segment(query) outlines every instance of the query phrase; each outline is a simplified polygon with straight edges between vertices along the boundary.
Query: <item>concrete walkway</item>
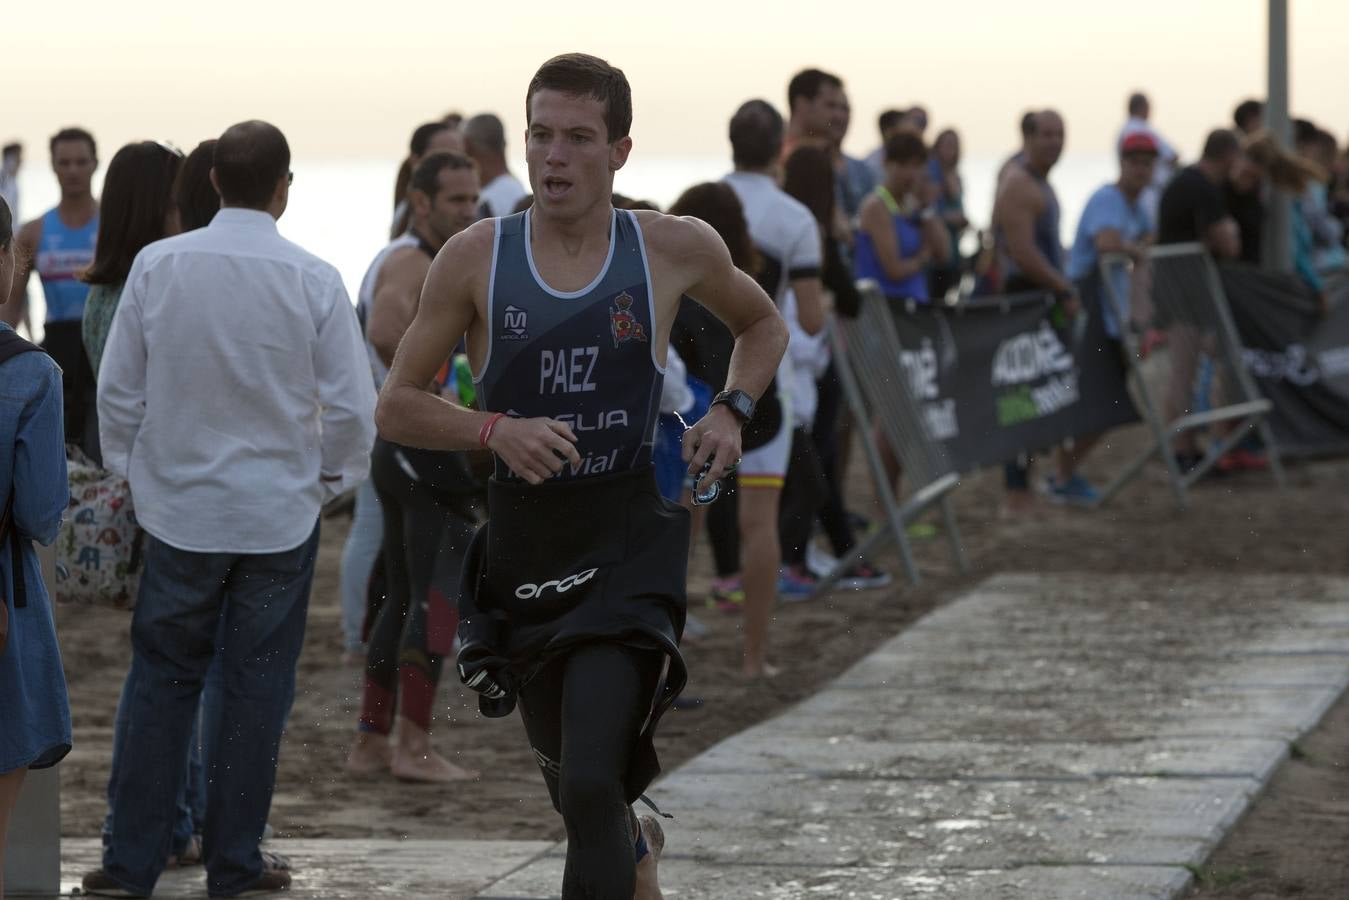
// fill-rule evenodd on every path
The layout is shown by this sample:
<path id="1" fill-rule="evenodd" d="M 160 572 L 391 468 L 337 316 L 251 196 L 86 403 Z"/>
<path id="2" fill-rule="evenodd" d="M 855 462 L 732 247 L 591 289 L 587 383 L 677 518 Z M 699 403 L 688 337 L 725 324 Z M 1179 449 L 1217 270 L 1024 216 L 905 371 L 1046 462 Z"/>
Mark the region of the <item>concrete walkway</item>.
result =
<path id="1" fill-rule="evenodd" d="M 661 878 L 669 900 L 962 898 L 1134 900 L 1177 897 L 1198 865 L 1268 780 L 1297 737 L 1312 727 L 1349 683 L 1349 581 L 1285 578 L 1207 578 L 1004 575 L 927 616 L 800 705 L 715 746 L 656 785 L 652 797 L 672 814 Z M 279 841 L 300 868 L 295 898 L 418 897 L 528 900 L 558 896 L 563 848 L 526 842 Z M 166 878 L 156 897 L 204 897 L 199 870 Z M 98 858 L 94 841 L 67 842 L 65 870 L 70 878 Z"/>

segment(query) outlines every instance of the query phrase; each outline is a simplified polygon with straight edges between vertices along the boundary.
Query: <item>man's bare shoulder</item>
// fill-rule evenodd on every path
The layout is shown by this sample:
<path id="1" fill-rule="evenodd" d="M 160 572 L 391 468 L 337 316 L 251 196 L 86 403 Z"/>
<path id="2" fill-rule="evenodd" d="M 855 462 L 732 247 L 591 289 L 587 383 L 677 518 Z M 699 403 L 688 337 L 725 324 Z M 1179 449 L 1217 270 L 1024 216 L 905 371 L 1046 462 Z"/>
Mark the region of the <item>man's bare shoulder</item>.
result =
<path id="1" fill-rule="evenodd" d="M 649 251 L 671 259 L 687 259 L 703 255 L 716 254 L 722 242 L 715 230 L 705 222 L 693 217 L 677 216 L 651 211 L 636 211 L 636 215 Z"/>
<path id="2" fill-rule="evenodd" d="M 450 238 L 439 251 L 431 267 L 431 277 L 465 283 L 485 279 L 490 271 L 496 231 L 495 219 L 485 219 L 477 222 Z"/>
<path id="3" fill-rule="evenodd" d="M 43 217 L 38 217 L 24 224 L 19 230 L 16 236 L 19 243 L 31 249 L 36 247 L 41 238 L 43 227 Z"/>

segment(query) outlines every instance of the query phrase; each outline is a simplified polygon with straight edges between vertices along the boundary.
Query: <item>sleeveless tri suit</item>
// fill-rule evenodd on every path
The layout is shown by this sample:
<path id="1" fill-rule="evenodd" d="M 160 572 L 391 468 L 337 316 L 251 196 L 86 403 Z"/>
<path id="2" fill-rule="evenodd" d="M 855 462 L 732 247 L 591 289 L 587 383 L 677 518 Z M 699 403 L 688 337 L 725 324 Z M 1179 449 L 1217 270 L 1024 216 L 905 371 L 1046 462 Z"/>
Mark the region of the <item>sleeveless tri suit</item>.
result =
<path id="1" fill-rule="evenodd" d="M 632 212 L 613 212 L 609 256 L 593 283 L 574 293 L 555 291 L 540 278 L 530 253 L 530 212 L 497 220 L 488 300 L 490 339 L 487 358 L 476 378 L 483 409 L 524 417 L 549 416 L 572 425 L 581 462 L 541 485 L 531 487 L 499 462 L 488 492 L 489 517 L 468 553 L 460 599 L 461 641 L 487 643 L 503 661 L 516 687 L 527 683 L 543 666 L 585 642 L 603 641 L 663 653 L 665 675 L 655 692 L 625 780 L 629 802 L 637 798 L 659 771 L 652 741 L 657 720 L 686 684 L 686 670 L 678 647 L 686 617 L 685 579 L 689 534 L 688 512 L 659 496 L 651 463 L 664 371 L 656 360 L 654 299 L 641 228 Z M 480 700 L 485 715 L 507 715 L 514 706 L 514 693 L 502 701 Z"/>

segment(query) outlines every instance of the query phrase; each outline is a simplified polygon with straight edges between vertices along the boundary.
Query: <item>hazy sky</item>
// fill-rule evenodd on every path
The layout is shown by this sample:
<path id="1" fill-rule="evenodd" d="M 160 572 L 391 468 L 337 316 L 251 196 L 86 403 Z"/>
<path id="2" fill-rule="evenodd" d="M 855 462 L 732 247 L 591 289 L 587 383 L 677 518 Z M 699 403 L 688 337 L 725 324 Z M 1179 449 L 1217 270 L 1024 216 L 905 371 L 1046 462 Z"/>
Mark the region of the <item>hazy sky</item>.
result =
<path id="1" fill-rule="evenodd" d="M 460 3 L 449 0 L 361 3 L 308 0 L 237 0 L 201 4 L 170 0 L 36 2 L 7 3 L 0 19 L 6 51 L 0 64 L 0 141 L 17 137 L 28 145 L 30 163 L 45 164 L 45 139 L 62 124 L 82 123 L 96 132 L 107 160 L 120 143 L 141 138 L 169 139 L 187 148 L 242 118 L 266 118 L 287 132 L 297 158 L 393 158 L 401 153 L 413 125 L 451 109 L 502 114 L 516 155 L 523 128 L 523 92 L 536 65 L 555 53 L 580 49 L 603 56 L 626 70 L 634 89 L 636 153 L 661 157 L 725 155 L 725 121 L 740 101 L 759 95 L 782 107 L 789 75 L 810 64 L 843 76 L 855 111 L 847 148 L 861 154 L 876 144 L 874 117 L 883 107 L 923 102 L 935 126 L 959 127 L 969 153 L 1000 153 L 1014 143 L 1019 114 L 1027 107 L 1054 105 L 1066 114 L 1070 152 L 1104 152 L 1121 122 L 1126 93 L 1140 87 L 1153 97 L 1154 121 L 1187 157 L 1193 157 L 1207 128 L 1226 123 L 1237 100 L 1265 92 L 1265 0 L 965 0 L 800 3 L 768 2 L 565 3 L 561 2 Z M 1349 36 L 1349 1 L 1292 0 L 1292 106 L 1344 138 L 1349 134 L 1349 92 L 1344 89 L 1344 58 Z"/>

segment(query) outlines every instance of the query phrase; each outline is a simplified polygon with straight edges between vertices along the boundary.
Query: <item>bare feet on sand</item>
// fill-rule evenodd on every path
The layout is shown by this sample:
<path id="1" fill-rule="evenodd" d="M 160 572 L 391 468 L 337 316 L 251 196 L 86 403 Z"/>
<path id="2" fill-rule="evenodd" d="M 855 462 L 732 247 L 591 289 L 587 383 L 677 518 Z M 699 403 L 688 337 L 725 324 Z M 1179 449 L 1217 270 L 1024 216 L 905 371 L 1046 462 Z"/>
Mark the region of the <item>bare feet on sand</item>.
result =
<path id="1" fill-rule="evenodd" d="M 763 661 L 756 663 L 746 660 L 742 667 L 742 675 L 749 680 L 772 679 L 778 677 L 781 673 L 781 668 Z"/>
<path id="2" fill-rule="evenodd" d="M 427 783 L 446 783 L 469 780 L 477 780 L 479 773 L 457 766 L 429 748 L 419 752 L 398 747 L 394 750 L 391 768 L 393 775 L 403 781 Z"/>
<path id="3" fill-rule="evenodd" d="M 664 848 L 665 839 L 663 829 L 658 820 L 651 816 L 647 815 L 639 818 L 640 827 L 646 838 L 647 844 L 650 852 L 637 865 L 636 889 L 634 895 L 634 900 L 663 900 L 663 895 L 659 887 L 657 867 Z"/>
<path id="4" fill-rule="evenodd" d="M 358 731 L 354 742 L 348 756 L 346 766 L 348 772 L 358 775 L 368 775 L 387 770 L 390 766 L 393 758 L 393 750 L 387 735 L 364 731 Z"/>
<path id="5" fill-rule="evenodd" d="M 443 783 L 477 779 L 480 774 L 455 765 L 436 752 L 431 746 L 429 733 L 408 718 L 399 716 L 397 726 L 397 744 L 394 750 L 390 767 L 393 775 L 401 780 L 414 782 Z"/>

